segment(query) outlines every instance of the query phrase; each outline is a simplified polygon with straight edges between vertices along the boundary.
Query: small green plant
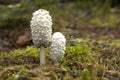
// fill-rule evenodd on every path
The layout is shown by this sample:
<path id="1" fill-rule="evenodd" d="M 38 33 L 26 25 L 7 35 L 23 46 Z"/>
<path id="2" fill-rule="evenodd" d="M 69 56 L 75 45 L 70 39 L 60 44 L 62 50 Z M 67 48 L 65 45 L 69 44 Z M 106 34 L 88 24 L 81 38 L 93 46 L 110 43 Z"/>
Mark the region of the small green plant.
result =
<path id="1" fill-rule="evenodd" d="M 115 40 L 109 43 L 108 45 L 113 46 L 120 47 L 120 40 L 118 39 L 119 40 Z"/>
<path id="2" fill-rule="evenodd" d="M 17 78 L 15 74 L 11 74 L 13 75 L 9 77 L 8 80 L 19 80 L 18 77 Z"/>
<path id="3" fill-rule="evenodd" d="M 81 74 L 80 80 L 97 80 L 97 76 L 94 69 L 90 68 L 91 69 L 87 68 L 83 70 Z"/>

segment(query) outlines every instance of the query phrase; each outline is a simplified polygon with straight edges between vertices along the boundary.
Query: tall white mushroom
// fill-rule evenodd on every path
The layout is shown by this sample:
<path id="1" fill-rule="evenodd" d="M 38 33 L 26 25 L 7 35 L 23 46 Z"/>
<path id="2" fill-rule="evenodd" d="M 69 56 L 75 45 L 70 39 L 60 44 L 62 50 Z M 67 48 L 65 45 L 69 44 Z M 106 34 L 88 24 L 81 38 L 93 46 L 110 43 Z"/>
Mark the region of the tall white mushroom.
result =
<path id="1" fill-rule="evenodd" d="M 55 64 L 57 67 L 59 65 L 59 61 L 64 57 L 66 46 L 66 40 L 65 36 L 61 33 L 59 32 L 55 32 L 52 37 L 52 39 L 50 47 L 50 57 L 51 59 Z"/>
<path id="2" fill-rule="evenodd" d="M 36 47 L 40 47 L 40 63 L 41 65 L 45 64 L 45 54 L 44 47 L 48 47 L 51 41 L 52 27 L 52 20 L 50 15 L 48 11 L 43 9 L 40 9 L 36 11 L 33 13 L 33 16 L 31 20 L 31 26 L 30 24 L 31 28 L 31 31 L 33 42 Z"/>

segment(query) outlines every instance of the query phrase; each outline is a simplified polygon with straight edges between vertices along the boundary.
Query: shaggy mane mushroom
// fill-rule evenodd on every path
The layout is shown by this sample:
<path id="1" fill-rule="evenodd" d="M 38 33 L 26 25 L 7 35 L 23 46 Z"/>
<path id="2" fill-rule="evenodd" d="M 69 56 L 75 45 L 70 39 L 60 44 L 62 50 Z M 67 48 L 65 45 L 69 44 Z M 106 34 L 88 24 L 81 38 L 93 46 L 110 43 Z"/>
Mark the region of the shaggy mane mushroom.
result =
<path id="1" fill-rule="evenodd" d="M 50 15 L 48 11 L 43 9 L 40 9 L 36 11 L 33 13 L 33 16 L 31 20 L 31 26 L 30 24 L 31 30 L 31 31 L 33 42 L 36 47 L 40 48 L 40 63 L 41 65 L 45 64 L 45 53 L 44 48 L 49 46 L 49 45 L 51 41 L 52 27 L 52 20 Z"/>
<path id="2" fill-rule="evenodd" d="M 50 57 L 52 61 L 53 61 L 56 66 L 60 65 L 59 64 L 59 61 L 64 57 L 66 46 L 66 40 L 65 36 L 61 33 L 59 32 L 55 32 L 52 37 L 52 39 L 50 47 Z"/>

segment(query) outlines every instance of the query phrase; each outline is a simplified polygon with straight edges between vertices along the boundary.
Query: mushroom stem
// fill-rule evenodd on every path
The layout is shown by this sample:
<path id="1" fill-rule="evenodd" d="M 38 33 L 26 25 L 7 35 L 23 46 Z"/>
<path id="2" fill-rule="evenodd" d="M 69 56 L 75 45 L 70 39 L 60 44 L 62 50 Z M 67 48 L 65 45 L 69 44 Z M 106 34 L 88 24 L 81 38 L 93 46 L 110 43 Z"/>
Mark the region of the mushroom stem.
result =
<path id="1" fill-rule="evenodd" d="M 41 46 L 40 49 L 40 65 L 44 65 L 45 63 L 45 53 L 44 46 Z"/>

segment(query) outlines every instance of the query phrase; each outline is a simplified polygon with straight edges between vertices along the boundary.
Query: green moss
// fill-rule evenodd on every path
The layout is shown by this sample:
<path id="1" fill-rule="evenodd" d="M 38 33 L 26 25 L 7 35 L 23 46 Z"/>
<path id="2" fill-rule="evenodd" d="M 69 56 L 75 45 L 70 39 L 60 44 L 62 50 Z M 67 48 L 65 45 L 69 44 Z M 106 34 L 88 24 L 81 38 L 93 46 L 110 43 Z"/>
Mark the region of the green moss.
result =
<path id="1" fill-rule="evenodd" d="M 115 68 L 118 68 L 119 66 L 119 58 L 118 58 L 120 55 L 118 53 L 112 52 L 113 51 L 108 48 L 104 48 L 108 50 L 110 51 L 108 51 L 109 55 L 100 53 L 96 54 L 96 50 L 93 50 L 91 46 L 85 41 L 84 43 L 82 42 L 75 46 L 67 46 L 65 55 L 63 59 L 62 59 L 60 64 L 61 64 L 62 69 L 65 69 L 65 73 L 67 73 L 62 77 L 68 78 L 66 77 L 76 76 L 78 76 L 71 80 L 77 79 L 84 80 L 96 80 L 100 78 L 102 80 L 101 75 L 107 74 L 108 73 L 104 73 L 110 69 L 112 70 L 111 66 Z M 9 80 L 15 79 L 17 80 L 17 78 L 15 77 L 18 73 L 22 73 L 21 74 L 20 76 L 25 77 L 29 75 L 30 76 L 27 72 L 25 74 L 24 68 L 26 71 L 26 68 L 32 70 L 34 65 L 39 65 L 39 49 L 35 47 L 31 46 L 29 46 L 24 49 L 18 49 L 8 53 L 1 53 L 0 56 L 1 62 L 0 60 L 1 65 L 0 70 L 2 71 L 4 68 L 4 66 L 7 67 L 16 65 L 16 63 L 20 65 L 21 67 L 18 68 L 16 72 L 13 67 L 13 71 L 8 73 L 10 74 L 8 75 L 7 73 L 3 73 L 7 76 L 12 76 L 7 78 L 9 78 Z M 50 59 L 48 50 L 46 47 L 46 53 L 47 51 L 46 57 L 47 55 L 47 60 L 48 64 L 45 66 L 42 67 L 47 67 L 47 65 L 51 65 L 52 64 L 51 68 L 52 67 L 54 67 L 55 68 L 52 63 L 49 63 Z M 98 45 L 108 44 L 109 46 L 109 42 L 107 42 L 100 40 L 99 42 L 98 40 Z M 50 78 L 52 79 L 56 79 L 52 73 L 50 71 Z M 111 45 L 117 45 L 119 44 L 115 42 L 120 42 L 116 40 L 117 41 L 112 42 Z M 101 57 L 103 60 L 101 63 L 100 61 Z M 29 61 L 26 63 L 25 59 Z M 101 49 L 102 52 L 103 48 L 103 46 Z M 62 74 L 61 72 L 58 74 Z M 91 43 L 89 44 L 92 44 L 92 40 Z M 102 57 L 103 55 L 105 57 Z M 116 75 L 113 73 L 112 73 L 112 74 Z M 38 61 L 37 63 L 35 62 Z M 29 63 L 29 68 L 28 66 Z M 53 70 L 48 70 L 51 71 Z M 53 72 L 54 74 L 54 69 Z M 97 47 L 96 45 L 95 47 Z M 56 72 L 58 72 L 57 70 Z M 116 54 L 113 54 L 114 53 Z M 50 66 L 49 67 L 50 68 Z"/>
<path id="2" fill-rule="evenodd" d="M 67 56 L 68 55 L 75 54 L 81 54 L 85 55 L 90 53 L 91 52 L 91 48 L 89 46 L 85 45 L 78 45 L 76 46 L 67 46 L 66 51 Z"/>
<path id="3" fill-rule="evenodd" d="M 25 48 L 27 49 L 19 49 L 12 51 L 8 53 L 1 53 L 0 56 L 1 62 L 1 66 L 6 66 L 19 64 L 32 63 L 38 63 L 39 61 L 39 49 L 36 48 L 32 46 L 29 47 Z"/>
<path id="4" fill-rule="evenodd" d="M 0 55 L 1 59 L 3 57 L 11 57 L 11 58 L 15 57 L 19 55 L 30 56 L 34 56 L 35 57 L 39 56 L 39 49 L 32 46 L 29 47 L 29 46 L 25 49 L 17 49 L 13 51 L 12 51 L 9 53 L 1 53 L 1 57 Z"/>

